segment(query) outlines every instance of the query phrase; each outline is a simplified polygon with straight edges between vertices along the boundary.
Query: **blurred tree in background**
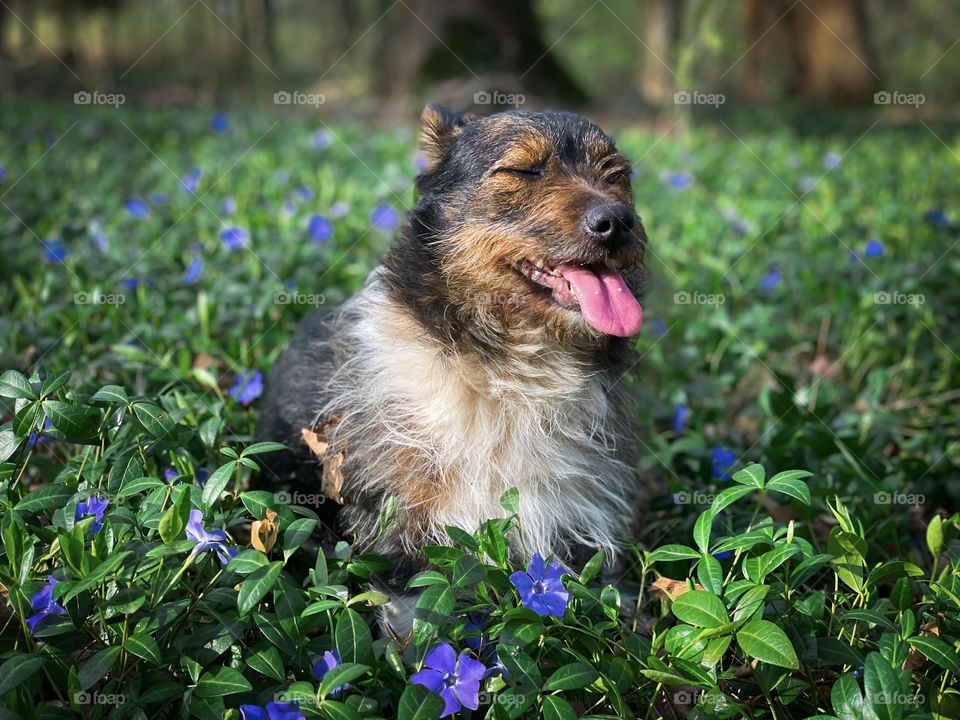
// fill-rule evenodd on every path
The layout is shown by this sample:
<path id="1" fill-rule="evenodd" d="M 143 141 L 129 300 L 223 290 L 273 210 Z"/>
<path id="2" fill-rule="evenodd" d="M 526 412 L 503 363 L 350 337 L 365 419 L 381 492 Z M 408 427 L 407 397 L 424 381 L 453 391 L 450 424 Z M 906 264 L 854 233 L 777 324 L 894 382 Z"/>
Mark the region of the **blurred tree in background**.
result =
<path id="1" fill-rule="evenodd" d="M 721 93 L 746 103 L 771 104 L 791 100 L 803 106 L 847 107 L 872 104 L 874 91 L 885 89 L 926 94 L 928 107 L 943 111 L 957 101 L 960 50 L 953 50 L 960 7 L 927 0 L 904 3 L 893 0 L 431 0 L 8 0 L 0 10 L 0 91 L 61 99 L 81 88 L 120 92 L 140 103 L 270 103 L 276 90 L 323 93 L 327 112 L 358 115 L 410 113 L 429 96 L 459 106 L 517 104 L 518 95 L 530 106 L 599 107 L 610 112 L 655 112 L 672 105 L 676 90 Z"/>

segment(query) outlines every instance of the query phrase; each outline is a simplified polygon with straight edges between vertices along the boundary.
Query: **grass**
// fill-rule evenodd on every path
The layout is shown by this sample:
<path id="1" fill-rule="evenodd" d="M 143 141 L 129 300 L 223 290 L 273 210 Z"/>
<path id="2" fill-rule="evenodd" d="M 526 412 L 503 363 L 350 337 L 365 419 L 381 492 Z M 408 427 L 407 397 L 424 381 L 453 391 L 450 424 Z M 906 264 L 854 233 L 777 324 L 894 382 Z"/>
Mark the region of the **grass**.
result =
<path id="1" fill-rule="evenodd" d="M 0 640 L 0 695 L 11 712 L 39 718 L 38 703 L 60 701 L 74 712 L 218 717 L 243 703 L 262 704 L 289 691 L 307 717 L 437 716 L 437 698 L 407 680 L 439 640 L 467 647 L 466 610 L 484 617 L 483 638 L 507 669 L 484 682 L 493 716 L 666 716 L 695 704 L 697 717 L 957 717 L 959 704 L 957 507 L 958 263 L 950 204 L 957 192 L 955 136 L 865 127 L 851 134 L 801 138 L 788 131 L 749 132 L 732 123 L 661 135 L 652 129 L 624 128 L 617 140 L 635 164 L 635 194 L 651 240 L 653 279 L 630 381 L 644 401 L 643 469 L 656 493 L 618 587 L 601 587 L 595 566 L 565 580 L 572 599 L 565 618 L 544 620 L 516 602 L 503 543 L 510 517 L 428 553 L 436 568 L 419 579 L 435 612 L 419 623 L 415 641 L 401 654 L 366 629 L 381 598 L 363 593 L 362 582 L 380 561 L 344 544 L 317 559 L 303 547 L 316 516 L 245 489 L 259 448 L 249 446 L 258 405 L 233 391 L 238 377 L 271 367 L 299 317 L 319 304 L 336 304 L 354 292 L 391 240 L 370 216 L 410 206 L 416 159 L 413 128 L 376 132 L 299 117 L 233 114 L 220 132 L 199 110 L 83 109 L 7 104 L 0 112 L 0 235 L 7 281 L 0 286 L 4 413 L 0 434 L 0 530 L 5 538 L 0 573 L 10 601 Z M 204 512 L 204 524 L 243 536 L 252 520 L 278 522 L 281 534 L 272 552 L 245 549 L 226 569 L 183 538 L 191 506 Z M 51 574 L 70 621 L 30 633 L 28 604 Z M 334 696 L 309 670 L 332 647 L 339 650 L 349 691 Z M 102 531 L 75 515 L 76 503 L 95 494 L 111 500 Z M 671 602 L 660 590 L 667 578 L 695 582 Z M 628 608 L 636 599 L 653 626 L 644 634 Z"/>

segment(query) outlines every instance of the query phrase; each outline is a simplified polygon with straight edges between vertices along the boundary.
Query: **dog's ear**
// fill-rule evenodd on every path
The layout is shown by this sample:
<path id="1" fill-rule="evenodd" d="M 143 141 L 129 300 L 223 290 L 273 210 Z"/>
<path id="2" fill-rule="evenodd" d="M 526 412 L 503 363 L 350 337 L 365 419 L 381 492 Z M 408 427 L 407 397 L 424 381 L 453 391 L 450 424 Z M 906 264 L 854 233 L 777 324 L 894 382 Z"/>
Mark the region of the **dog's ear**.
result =
<path id="1" fill-rule="evenodd" d="M 424 109 L 421 116 L 420 147 L 430 166 L 434 164 L 442 157 L 445 150 L 461 131 L 462 127 L 476 117 L 469 113 L 457 113 L 437 103 L 430 103 Z"/>

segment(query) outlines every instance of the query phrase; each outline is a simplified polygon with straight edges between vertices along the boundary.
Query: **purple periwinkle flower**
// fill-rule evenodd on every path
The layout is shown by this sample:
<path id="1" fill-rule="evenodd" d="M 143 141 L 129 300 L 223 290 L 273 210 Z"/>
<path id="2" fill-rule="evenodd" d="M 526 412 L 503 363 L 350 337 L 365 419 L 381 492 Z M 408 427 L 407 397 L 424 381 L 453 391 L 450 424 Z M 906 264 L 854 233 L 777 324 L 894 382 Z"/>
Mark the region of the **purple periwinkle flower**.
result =
<path id="1" fill-rule="evenodd" d="M 183 192 L 190 194 L 195 193 L 197 189 L 202 173 L 200 169 L 196 168 L 192 168 L 182 177 L 181 186 Z"/>
<path id="2" fill-rule="evenodd" d="M 244 405 L 248 405 L 261 396 L 263 389 L 263 377 L 261 372 L 257 370 L 238 374 L 233 385 L 228 391 L 228 395 Z"/>
<path id="3" fill-rule="evenodd" d="M 48 583 L 30 598 L 30 604 L 32 609 L 38 612 L 25 620 L 30 632 L 35 633 L 42 627 L 50 624 L 53 619 L 66 614 L 66 610 L 52 598 L 52 590 L 59 582 L 52 576 L 48 576 Z"/>
<path id="4" fill-rule="evenodd" d="M 309 218 L 307 228 L 310 239 L 317 242 L 323 242 L 332 238 L 333 234 L 333 226 L 330 220 L 318 214 L 314 214 Z"/>
<path id="5" fill-rule="evenodd" d="M 252 705 L 240 705 L 240 711 L 242 720 L 305 720 L 300 710 L 299 703 L 295 701 L 289 702 L 272 702 L 263 707 Z"/>
<path id="6" fill-rule="evenodd" d="M 231 196 L 227 196 L 221 201 L 220 206 L 221 213 L 225 215 L 233 215 L 236 211 L 238 206 L 236 200 Z"/>
<path id="7" fill-rule="evenodd" d="M 865 257 L 874 258 L 882 257 L 884 254 L 884 248 L 883 243 L 879 240 L 875 238 L 869 240 L 866 244 L 864 253 Z"/>
<path id="8" fill-rule="evenodd" d="M 229 126 L 229 118 L 227 114 L 223 112 L 217 112 L 212 117 L 210 125 L 211 130 L 216 133 L 220 133 L 227 130 Z"/>
<path id="9" fill-rule="evenodd" d="M 108 250 L 109 242 L 108 238 L 103 230 L 101 223 L 97 220 L 95 220 L 90 224 L 89 231 L 94 242 L 98 249 L 102 251 Z"/>
<path id="10" fill-rule="evenodd" d="M 569 600 L 569 594 L 562 582 L 561 577 L 568 571 L 556 561 L 545 565 L 544 558 L 537 552 L 531 559 L 525 571 L 517 571 L 510 576 L 510 581 L 518 591 L 523 606 L 543 617 L 548 616 L 562 618 Z"/>
<path id="11" fill-rule="evenodd" d="M 826 170 L 831 170 L 840 165 L 842 159 L 840 155 L 835 152 L 828 152 L 823 159 L 823 164 Z"/>
<path id="12" fill-rule="evenodd" d="M 770 268 L 761 280 L 759 288 L 761 293 L 766 294 L 782 282 L 782 274 L 780 270 L 776 268 Z"/>
<path id="13" fill-rule="evenodd" d="M 937 209 L 929 209 L 925 215 L 925 219 L 936 227 L 947 229 L 951 227 L 952 223 L 946 213 Z"/>
<path id="14" fill-rule="evenodd" d="M 311 137 L 311 142 L 314 149 L 324 149 L 330 146 L 332 139 L 331 133 L 327 130 L 318 130 L 313 133 Z"/>
<path id="15" fill-rule="evenodd" d="M 727 559 L 732 555 L 732 551 L 728 550 L 727 551 L 715 552 L 713 553 L 713 557 L 719 560 Z"/>
<path id="16" fill-rule="evenodd" d="M 4 181 L 6 177 L 6 171 L 7 173 L 5 166 L 1 165 L 0 166 L 0 182 Z"/>
<path id="17" fill-rule="evenodd" d="M 421 685 L 440 696 L 445 704 L 441 717 L 451 715 L 466 707 L 472 710 L 477 710 L 480 683 L 487 673 L 487 669 L 484 664 L 464 654 L 457 655 L 453 647 L 447 643 L 441 643 L 432 648 L 424 658 L 424 669 L 412 676 L 411 683 Z"/>
<path id="18" fill-rule="evenodd" d="M 338 219 L 347 215 L 350 209 L 349 204 L 343 201 L 337 201 L 331 205 L 328 211 L 328 216 L 332 219 Z"/>
<path id="19" fill-rule="evenodd" d="M 711 450 L 711 471 L 713 479 L 720 480 L 729 480 L 732 476 L 733 467 L 737 461 L 737 457 L 735 453 L 724 446 L 718 444 Z"/>
<path id="20" fill-rule="evenodd" d="M 398 225 L 400 218 L 399 212 L 392 206 L 385 203 L 378 205 L 371 211 L 370 220 L 375 229 L 386 232 L 394 230 Z"/>
<path id="21" fill-rule="evenodd" d="M 202 258 L 198 257 L 194 257 L 184 272 L 181 278 L 181 283 L 185 285 L 189 285 L 198 281 L 203 275 L 204 266 Z"/>
<path id="22" fill-rule="evenodd" d="M 308 201 L 314 198 L 314 191 L 311 187 L 304 185 L 297 187 L 294 191 L 295 197 L 303 201 Z"/>
<path id="23" fill-rule="evenodd" d="M 315 663 L 312 668 L 312 673 L 317 680 L 322 680 L 327 673 L 341 664 L 340 654 L 337 650 L 325 652 L 322 658 Z M 339 696 L 343 690 L 349 688 L 348 683 L 334 688 L 330 692 L 330 696 L 335 698 Z"/>
<path id="24" fill-rule="evenodd" d="M 201 488 L 203 487 L 209 475 L 207 470 L 201 468 L 195 472 L 195 477 L 196 485 Z"/>
<path id="25" fill-rule="evenodd" d="M 135 197 L 127 200 L 124 205 L 125 210 L 132 216 L 138 219 L 143 219 L 149 216 L 150 212 L 150 209 L 146 202 L 139 198 Z"/>
<path id="26" fill-rule="evenodd" d="M 228 538 L 226 532 L 222 530 L 207 530 L 202 526 L 203 514 L 199 509 L 191 509 L 185 531 L 187 539 L 197 542 L 192 552 L 197 555 L 210 550 L 214 550 L 222 564 L 226 565 L 237 553 L 237 549 L 228 547 L 227 542 Z"/>
<path id="27" fill-rule="evenodd" d="M 688 407 L 681 403 L 675 403 L 675 412 L 671 424 L 671 429 L 676 433 L 682 433 L 687 429 L 690 416 L 691 413 Z"/>
<path id="28" fill-rule="evenodd" d="M 75 515 L 75 521 L 79 521 L 88 517 L 94 517 L 94 522 L 88 531 L 87 535 L 95 534 L 101 530 L 103 525 L 103 517 L 110 500 L 94 496 L 77 504 Z"/>
<path id="29" fill-rule="evenodd" d="M 230 252 L 234 252 L 244 247 L 247 243 L 249 236 L 246 230 L 238 227 L 227 227 L 220 232 L 220 239 L 225 248 Z"/>
<path id="30" fill-rule="evenodd" d="M 41 243 L 44 251 L 43 254 L 44 260 L 51 263 L 56 262 L 62 263 L 69 254 L 69 250 L 62 242 L 59 238 L 53 238 Z"/>
<path id="31" fill-rule="evenodd" d="M 27 447 L 32 448 L 36 445 L 44 442 L 47 438 L 47 436 L 41 432 L 32 431 L 27 440 Z M 52 424 L 49 418 L 44 421 L 43 429 L 49 428 Z"/>
<path id="32" fill-rule="evenodd" d="M 155 206 L 159 207 L 164 206 L 168 203 L 168 197 L 163 193 L 156 192 L 151 194 L 151 203 Z"/>
<path id="33" fill-rule="evenodd" d="M 421 154 L 417 154 L 414 158 L 412 164 L 413 168 L 417 173 L 421 173 L 425 171 L 429 165 L 429 159 L 425 155 Z"/>
<path id="34" fill-rule="evenodd" d="M 668 173 L 665 178 L 665 182 L 668 187 L 673 190 L 680 191 L 687 189 L 693 184 L 693 177 L 690 173 L 681 171 L 681 172 Z"/>

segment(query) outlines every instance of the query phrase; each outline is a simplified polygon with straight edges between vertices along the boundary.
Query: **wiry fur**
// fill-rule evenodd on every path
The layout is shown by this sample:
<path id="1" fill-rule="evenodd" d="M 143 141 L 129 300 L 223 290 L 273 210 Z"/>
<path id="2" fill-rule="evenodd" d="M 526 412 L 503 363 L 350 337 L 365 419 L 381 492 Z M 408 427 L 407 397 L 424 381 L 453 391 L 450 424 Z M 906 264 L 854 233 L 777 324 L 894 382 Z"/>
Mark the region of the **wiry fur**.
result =
<path id="1" fill-rule="evenodd" d="M 521 537 L 527 550 L 567 560 L 581 546 L 613 551 L 639 500 L 626 444 L 628 410 L 619 376 L 628 346 L 626 339 L 604 335 L 589 326 L 578 311 L 555 303 L 548 292 L 513 269 L 514 262 L 533 257 L 554 264 L 616 262 L 628 277 L 641 266 L 645 237 L 638 218 L 615 246 L 601 246 L 582 231 L 585 211 L 611 202 L 633 214 L 627 167 L 610 139 L 585 119 L 566 114 L 512 112 L 476 120 L 429 107 L 424 115 L 424 149 L 432 164 L 418 179 L 420 198 L 386 258 L 359 292 L 331 316 L 307 319 L 269 377 L 258 437 L 285 441 L 307 456 L 300 429 L 334 421 L 325 440 L 344 449 L 341 524 L 361 546 L 394 559 L 394 570 L 382 579 L 395 592 L 423 565 L 420 547 L 448 543 L 447 524 L 472 532 L 485 520 L 505 514 L 498 500 L 509 487 L 519 488 Z M 391 496 L 396 502 L 395 522 L 383 534 L 377 521 Z M 301 482 L 316 483 L 316 459 L 293 469 Z M 541 167 L 535 179 L 511 168 Z"/>

